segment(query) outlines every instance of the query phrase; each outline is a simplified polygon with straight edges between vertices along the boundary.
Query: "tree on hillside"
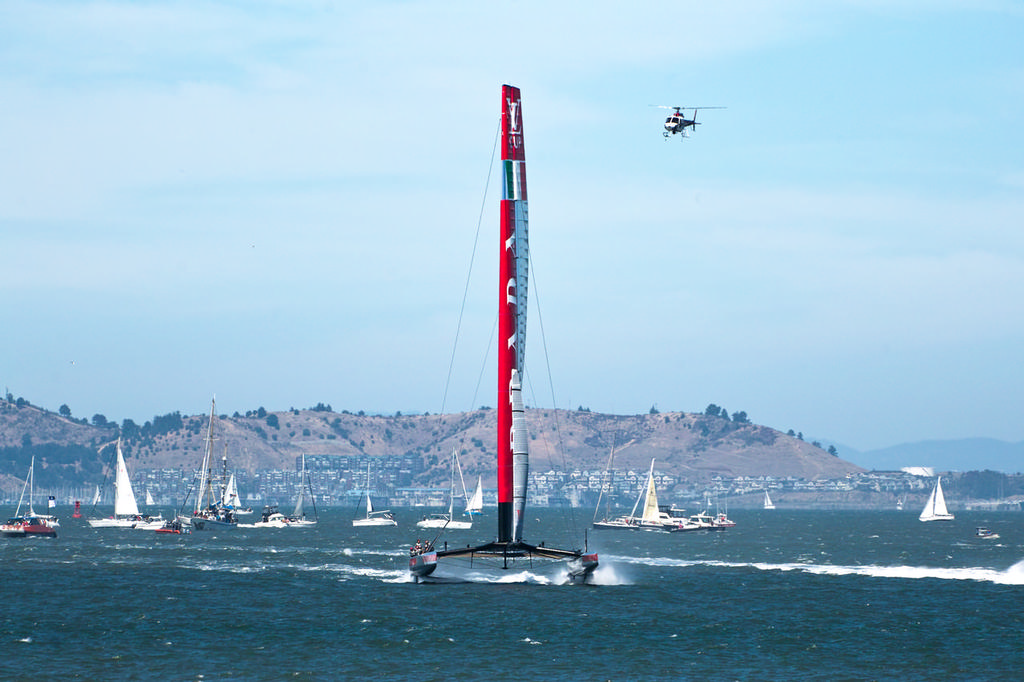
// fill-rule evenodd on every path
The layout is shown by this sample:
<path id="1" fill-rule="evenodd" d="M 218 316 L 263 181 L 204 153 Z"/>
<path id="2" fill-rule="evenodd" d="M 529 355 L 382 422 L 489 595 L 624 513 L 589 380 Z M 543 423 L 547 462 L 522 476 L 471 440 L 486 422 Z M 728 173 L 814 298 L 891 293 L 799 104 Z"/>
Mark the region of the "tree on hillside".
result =
<path id="1" fill-rule="evenodd" d="M 732 414 L 732 420 L 737 423 L 749 424 L 750 421 L 745 411 L 739 411 Z"/>
<path id="2" fill-rule="evenodd" d="M 268 426 L 275 429 L 280 429 L 278 416 L 275 414 L 267 414 L 265 420 Z"/>
<path id="3" fill-rule="evenodd" d="M 651 406 L 649 413 L 651 415 L 655 415 L 659 414 L 659 412 L 656 406 L 656 404 L 655 404 Z"/>
<path id="4" fill-rule="evenodd" d="M 132 420 L 127 418 L 122 421 L 121 432 L 122 436 L 126 439 L 135 439 L 140 433 L 140 427 Z"/>
<path id="5" fill-rule="evenodd" d="M 722 408 L 711 402 L 706 408 L 704 414 L 707 416 L 717 417 L 721 416 Z"/>
<path id="6" fill-rule="evenodd" d="M 62 417 L 69 418 L 71 417 L 71 410 L 67 404 L 63 404 L 59 407 L 58 412 Z"/>
<path id="7" fill-rule="evenodd" d="M 100 414 L 94 414 L 92 418 L 92 423 L 94 426 L 103 428 L 108 426 L 108 420 L 104 415 Z"/>

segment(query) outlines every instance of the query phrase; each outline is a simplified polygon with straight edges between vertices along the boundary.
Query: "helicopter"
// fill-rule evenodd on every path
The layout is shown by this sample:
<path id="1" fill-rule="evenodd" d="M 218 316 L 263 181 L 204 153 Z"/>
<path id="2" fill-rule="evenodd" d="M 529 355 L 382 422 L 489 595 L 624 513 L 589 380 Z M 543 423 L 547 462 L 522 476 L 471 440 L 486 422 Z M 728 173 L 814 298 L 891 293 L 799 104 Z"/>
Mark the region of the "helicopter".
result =
<path id="1" fill-rule="evenodd" d="M 667 139 L 671 135 L 680 134 L 681 139 L 688 137 L 687 128 L 695 130 L 695 126 L 700 124 L 696 119 L 698 111 L 702 109 L 724 109 L 725 107 L 712 106 L 704 107 L 680 107 L 676 106 L 672 107 L 661 105 L 650 105 L 660 108 L 669 109 L 673 109 L 673 113 L 671 113 L 665 121 L 663 135 Z M 693 114 L 692 118 L 688 119 L 685 113 L 685 108 L 689 108 L 693 110 Z"/>

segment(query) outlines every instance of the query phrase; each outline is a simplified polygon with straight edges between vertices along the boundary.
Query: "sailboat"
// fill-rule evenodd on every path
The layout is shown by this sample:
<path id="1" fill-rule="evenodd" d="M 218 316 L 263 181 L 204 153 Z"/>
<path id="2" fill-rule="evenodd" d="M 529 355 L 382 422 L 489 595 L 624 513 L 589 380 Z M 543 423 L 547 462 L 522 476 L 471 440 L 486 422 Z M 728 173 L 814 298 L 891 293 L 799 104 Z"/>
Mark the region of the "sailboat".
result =
<path id="1" fill-rule="evenodd" d="M 954 520 L 954 515 L 948 512 L 941 485 L 941 477 L 938 477 L 935 485 L 919 517 L 921 522 L 944 520 Z"/>
<path id="2" fill-rule="evenodd" d="M 114 512 L 111 517 L 103 518 L 88 518 L 87 523 L 94 528 L 126 528 L 144 530 L 154 530 L 163 526 L 164 520 L 161 515 L 153 516 L 140 514 L 121 446 L 121 439 L 117 439 L 114 466 L 115 473 L 114 488 Z"/>
<path id="3" fill-rule="evenodd" d="M 521 382 L 524 371 L 529 253 L 528 246 L 525 158 L 520 89 L 506 84 L 502 89 L 501 147 L 504 187 L 500 208 L 500 235 L 498 351 L 497 450 L 498 525 L 496 540 L 473 547 L 411 550 L 409 571 L 416 580 L 471 579 L 481 570 L 553 571 L 555 577 L 583 584 L 598 566 L 598 555 L 579 549 L 559 549 L 542 543 L 535 545 L 524 541 L 524 523 L 529 464 L 528 441 Z"/>
<path id="4" fill-rule="evenodd" d="M 227 486 L 227 459 L 225 454 L 223 460 L 222 483 L 223 487 L 220 495 L 215 493 L 211 469 L 213 453 L 215 415 L 215 399 L 212 399 L 207 434 L 205 440 L 204 457 L 200 468 L 193 483 L 196 494 L 193 509 L 190 516 L 184 513 L 190 492 L 186 497 L 178 516 L 181 523 L 189 523 L 193 530 L 227 530 L 237 528 L 237 519 L 233 509 L 225 507 L 223 503 L 223 493 Z"/>
<path id="5" fill-rule="evenodd" d="M 464 512 L 465 515 L 473 516 L 482 515 L 483 511 L 483 499 L 482 476 L 478 476 L 478 480 L 475 488 L 466 505 Z"/>
<path id="6" fill-rule="evenodd" d="M 454 520 L 453 515 L 455 484 L 454 479 L 457 462 L 457 450 L 453 450 L 451 462 L 450 490 L 448 495 L 449 505 L 447 513 L 432 514 L 422 519 L 416 523 L 417 527 L 428 529 L 447 529 L 451 530 L 462 529 L 470 529 L 472 526 L 472 521 L 458 520 Z"/>
<path id="7" fill-rule="evenodd" d="M 318 515 L 316 511 L 315 500 L 312 493 L 311 481 L 309 480 L 305 465 L 305 455 L 303 454 L 301 460 L 301 467 L 297 492 L 295 509 L 291 515 L 287 516 L 280 512 L 277 505 L 269 505 L 264 508 L 261 520 L 254 523 L 252 527 L 268 528 L 266 527 L 282 528 L 286 527 L 305 528 L 315 526 L 318 521 Z M 304 498 L 307 488 L 313 505 L 314 515 L 312 519 L 307 518 L 304 509 Z"/>
<path id="8" fill-rule="evenodd" d="M 222 503 L 225 508 L 229 508 L 233 511 L 235 515 L 245 515 L 253 513 L 252 507 L 242 507 L 240 497 L 237 487 L 236 478 L 234 472 L 230 476 L 227 486 L 224 490 Z"/>
<path id="9" fill-rule="evenodd" d="M 19 501 L 15 516 L 9 519 L 4 524 L 0 524 L 0 535 L 8 537 L 23 537 L 34 536 L 55 538 L 57 534 L 56 528 L 60 525 L 58 520 L 55 516 L 34 513 L 33 504 L 34 476 L 34 454 L 31 458 L 28 474 Z M 29 495 L 28 500 L 27 513 L 22 516 L 21 511 L 27 489 Z"/>
<path id="10" fill-rule="evenodd" d="M 764 493 L 763 509 L 768 510 L 773 510 L 776 508 L 774 504 L 770 498 L 767 490 L 765 490 Z"/>
<path id="11" fill-rule="evenodd" d="M 630 515 L 593 523 L 595 528 L 604 529 L 623 529 L 668 530 L 672 531 L 695 530 L 701 527 L 684 516 L 674 516 L 662 509 L 658 501 L 653 471 L 656 460 L 652 459 L 646 483 L 635 503 Z M 641 511 L 638 517 L 636 513 L 638 506 Z M 643 506 L 639 506 L 642 500 Z"/>
<path id="12" fill-rule="evenodd" d="M 352 524 L 355 527 L 380 526 L 397 526 L 397 522 L 390 510 L 374 511 L 370 495 L 370 468 L 368 463 L 367 470 L 367 479 L 365 495 L 366 501 L 366 517 L 353 519 Z"/>
<path id="13" fill-rule="evenodd" d="M 610 512 L 610 498 L 606 508 L 604 518 L 598 521 L 597 517 L 600 511 L 602 501 L 606 488 L 609 490 L 609 499 L 612 485 L 612 466 L 614 455 L 614 441 L 613 443 L 605 470 L 606 474 L 606 479 L 603 484 L 599 495 L 592 524 L 595 529 L 623 529 L 630 530 L 636 527 L 633 517 L 636 507 L 636 503 L 630 515 L 612 518 Z"/>

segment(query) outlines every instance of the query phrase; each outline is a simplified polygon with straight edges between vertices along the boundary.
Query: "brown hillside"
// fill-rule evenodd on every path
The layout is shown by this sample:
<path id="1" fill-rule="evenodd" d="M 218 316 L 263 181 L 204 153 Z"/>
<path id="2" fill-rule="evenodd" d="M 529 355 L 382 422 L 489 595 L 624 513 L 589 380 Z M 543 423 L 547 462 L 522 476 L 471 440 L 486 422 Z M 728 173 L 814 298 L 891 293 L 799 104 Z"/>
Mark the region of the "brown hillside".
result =
<path id="1" fill-rule="evenodd" d="M 532 469 L 604 469 L 614 444 L 614 468 L 644 470 L 655 457 L 659 470 L 697 481 L 715 476 L 790 476 L 809 479 L 837 478 L 862 469 L 805 442 L 764 426 L 737 423 L 718 417 L 685 413 L 620 416 L 581 411 L 529 409 L 527 415 L 531 440 Z M 268 413 L 266 417 L 219 417 L 215 426 L 216 454 L 223 454 L 225 445 L 231 467 L 253 471 L 263 469 L 292 469 L 299 455 L 404 456 L 423 458 L 427 470 L 413 482 L 417 485 L 441 485 L 448 477 L 447 453 L 457 447 L 466 478 L 482 474 L 486 485 L 494 485 L 496 411 L 492 409 L 439 416 L 429 415 L 387 416 L 300 410 Z M 27 433 L 33 444 L 74 443 L 95 448 L 117 436 L 117 430 L 80 424 L 43 410 L 3 403 L 0 413 L 0 445 L 20 446 Z M 176 468 L 192 472 L 202 460 L 207 415 L 182 416 L 182 427 L 159 436 L 128 440 L 124 446 L 133 470 L 148 468 Z"/>

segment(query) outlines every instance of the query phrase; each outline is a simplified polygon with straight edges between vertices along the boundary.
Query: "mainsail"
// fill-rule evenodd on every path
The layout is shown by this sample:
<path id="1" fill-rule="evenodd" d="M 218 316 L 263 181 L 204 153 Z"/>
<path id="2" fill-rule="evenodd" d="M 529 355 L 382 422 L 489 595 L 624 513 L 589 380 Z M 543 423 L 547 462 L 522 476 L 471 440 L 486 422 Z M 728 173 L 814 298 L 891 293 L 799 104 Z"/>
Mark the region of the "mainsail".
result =
<path id="1" fill-rule="evenodd" d="M 919 517 L 920 521 L 949 520 L 953 520 L 955 516 L 948 512 L 941 485 L 941 477 L 939 477 Z"/>
<path id="2" fill-rule="evenodd" d="M 503 87 L 502 138 L 503 195 L 500 205 L 500 236 L 499 350 L 498 369 L 497 429 L 498 542 L 521 541 L 529 469 L 527 439 L 521 388 L 521 373 L 524 367 L 528 282 L 528 208 L 521 100 L 519 89 L 507 85 Z"/>
<path id="3" fill-rule="evenodd" d="M 115 498 L 114 512 L 115 516 L 139 516 L 139 511 L 121 448 L 121 442 L 120 437 L 117 442 L 116 451 Z"/>
<path id="4" fill-rule="evenodd" d="M 655 460 L 652 459 L 651 465 L 647 481 L 645 500 L 641 518 L 642 523 L 659 524 L 663 521 L 660 516 L 660 510 L 657 498 L 656 489 L 653 473 Z"/>

